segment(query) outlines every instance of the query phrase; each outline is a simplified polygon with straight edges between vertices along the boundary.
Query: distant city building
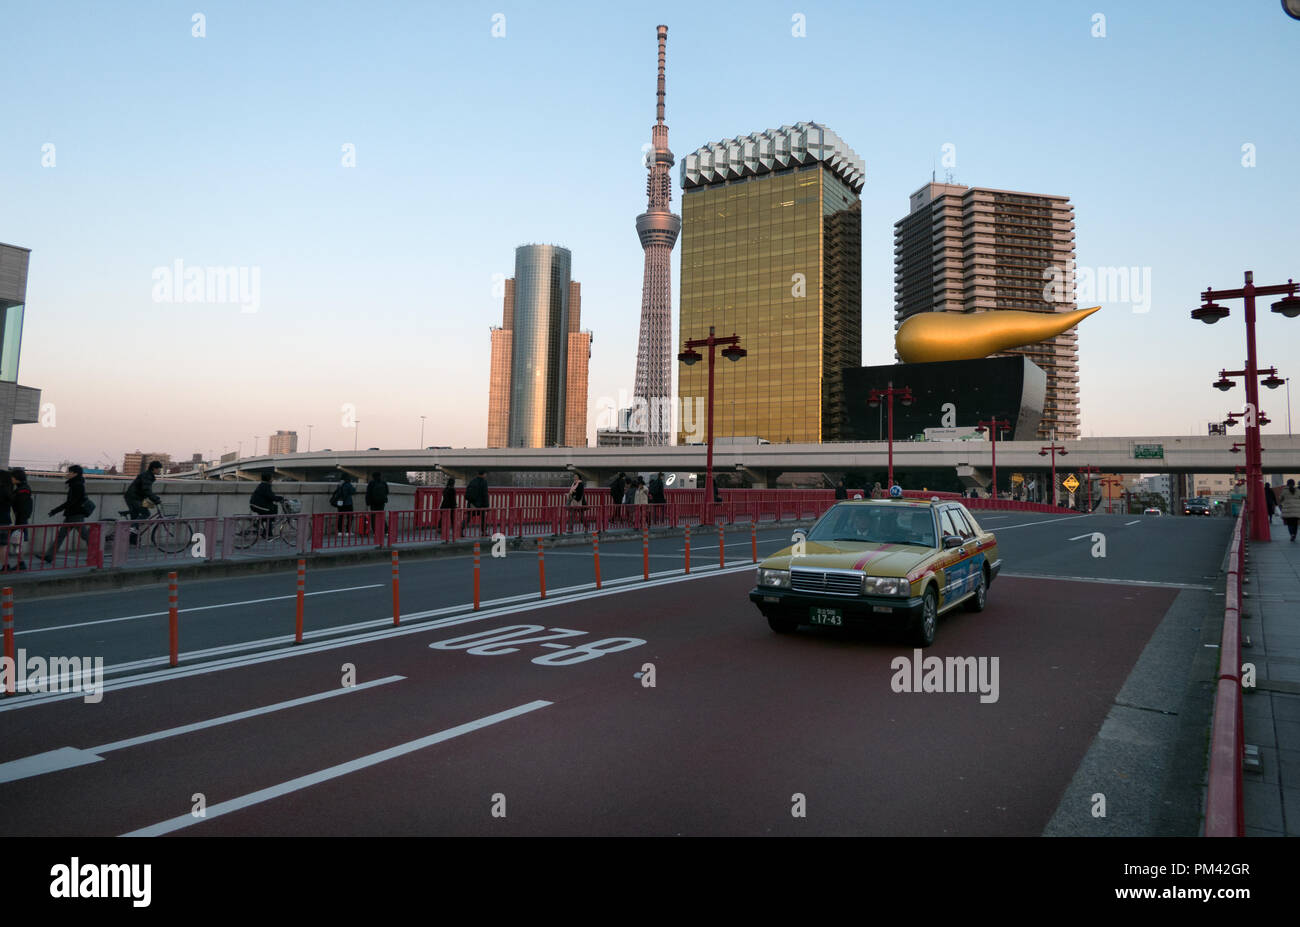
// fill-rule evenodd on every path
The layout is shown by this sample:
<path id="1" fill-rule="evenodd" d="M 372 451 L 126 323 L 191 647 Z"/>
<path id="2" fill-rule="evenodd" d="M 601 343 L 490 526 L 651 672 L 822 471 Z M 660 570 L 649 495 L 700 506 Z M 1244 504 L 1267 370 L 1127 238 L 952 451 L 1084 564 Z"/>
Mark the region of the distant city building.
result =
<path id="1" fill-rule="evenodd" d="M 657 27 L 658 61 L 656 122 L 652 129 L 652 150 L 647 153 L 647 211 L 637 217 L 636 226 L 644 253 L 643 287 L 634 396 L 645 400 L 647 413 L 645 443 L 657 446 L 669 444 L 671 423 L 672 324 L 671 313 L 671 253 L 681 228 L 681 218 L 671 212 L 671 169 L 675 159 L 668 145 L 668 128 L 665 122 L 665 61 L 667 26 L 661 25 Z"/>
<path id="2" fill-rule="evenodd" d="M 916 313 L 935 311 L 970 312 L 1006 309 L 1053 313 L 1073 311 L 1078 307 L 1073 299 L 1074 235 L 1073 207 L 1066 196 L 1033 194 L 930 182 L 911 195 L 909 215 L 895 223 L 895 326 Z M 1073 330 L 1039 343 L 1002 352 L 1026 356 L 1047 374 L 1045 407 L 1038 434 L 1040 439 L 1080 437 L 1077 333 Z M 1049 302 L 1045 296 L 1057 272 L 1060 298 Z"/>
<path id="3" fill-rule="evenodd" d="M 277 430 L 274 435 L 269 436 L 267 453 L 271 455 L 282 454 L 292 454 L 297 452 L 297 445 L 298 437 L 296 431 Z"/>
<path id="4" fill-rule="evenodd" d="M 222 464 L 233 462 L 238 459 L 238 452 L 230 452 L 222 454 L 218 462 Z"/>
<path id="5" fill-rule="evenodd" d="M 163 452 L 142 452 L 138 451 L 125 453 L 122 471 L 122 475 L 132 477 L 139 474 L 146 464 L 155 460 L 162 461 L 164 472 L 169 472 L 172 465 L 171 455 Z"/>
<path id="6" fill-rule="evenodd" d="M 581 330 L 581 284 L 571 279 L 571 252 L 563 247 L 548 245 L 524 245 L 516 249 L 515 276 L 505 281 L 502 327 L 492 328 L 487 447 L 515 447 L 586 446 L 588 377 L 592 332 Z"/>
<path id="7" fill-rule="evenodd" d="M 833 131 L 816 123 L 801 123 L 706 145 L 683 158 L 681 291 L 679 332 L 682 342 L 707 336 L 712 325 L 719 336 L 737 335 L 749 356 L 734 365 L 719 358 L 715 381 L 715 436 L 756 435 L 777 444 L 840 440 L 845 422 L 842 370 L 861 364 L 861 191 L 865 183 L 864 163 Z M 682 405 L 676 442 L 701 441 L 703 436 L 688 437 L 686 424 L 708 395 L 708 364 L 678 365 L 678 396 Z"/>
<path id="8" fill-rule="evenodd" d="M 26 296 L 26 287 L 30 249 L 0 243 L 0 467 L 7 467 L 10 459 L 13 424 L 34 424 L 46 413 L 41 407 L 41 390 L 17 384 Z M 52 406 L 48 413 L 51 417 L 47 424 L 54 425 L 54 410 Z"/>

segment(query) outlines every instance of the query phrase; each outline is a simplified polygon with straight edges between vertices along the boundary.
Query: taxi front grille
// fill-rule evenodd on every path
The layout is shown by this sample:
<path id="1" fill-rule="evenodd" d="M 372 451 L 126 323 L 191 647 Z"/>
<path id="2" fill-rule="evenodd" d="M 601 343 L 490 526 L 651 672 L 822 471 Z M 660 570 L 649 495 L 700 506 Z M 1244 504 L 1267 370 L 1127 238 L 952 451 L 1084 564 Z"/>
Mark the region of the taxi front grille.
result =
<path id="1" fill-rule="evenodd" d="M 862 574 L 855 572 L 845 572 L 799 569 L 792 569 L 791 574 L 791 590 L 800 592 L 850 596 L 860 595 L 862 588 Z"/>

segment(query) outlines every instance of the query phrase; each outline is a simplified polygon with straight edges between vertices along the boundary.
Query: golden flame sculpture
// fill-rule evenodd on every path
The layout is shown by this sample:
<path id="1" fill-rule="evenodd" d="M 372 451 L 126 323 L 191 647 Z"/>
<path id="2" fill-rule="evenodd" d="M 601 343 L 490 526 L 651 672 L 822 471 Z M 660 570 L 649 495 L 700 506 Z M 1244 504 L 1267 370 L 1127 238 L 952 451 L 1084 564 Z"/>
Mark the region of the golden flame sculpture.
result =
<path id="1" fill-rule="evenodd" d="M 919 363 L 982 358 L 997 352 L 1043 341 L 1067 331 L 1101 308 L 1097 306 L 1066 313 L 1048 313 L 1013 310 L 997 310 L 963 313 L 944 311 L 924 312 L 911 316 L 902 323 L 896 334 L 896 350 L 904 363 Z"/>

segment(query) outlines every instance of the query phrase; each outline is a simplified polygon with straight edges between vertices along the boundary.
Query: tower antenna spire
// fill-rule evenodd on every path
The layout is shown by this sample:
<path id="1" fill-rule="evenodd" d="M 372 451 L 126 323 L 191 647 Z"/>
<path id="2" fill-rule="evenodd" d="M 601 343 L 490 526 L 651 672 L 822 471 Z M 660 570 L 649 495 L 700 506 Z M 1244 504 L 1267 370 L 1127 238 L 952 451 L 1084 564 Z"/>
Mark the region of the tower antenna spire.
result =
<path id="1" fill-rule="evenodd" d="M 647 154 L 647 210 L 636 218 L 636 228 L 644 253 L 643 289 L 634 392 L 634 411 L 639 419 L 629 428 L 645 433 L 647 445 L 660 446 L 670 444 L 672 334 L 671 307 L 670 256 L 680 231 L 681 219 L 671 211 L 671 169 L 675 159 L 668 145 L 668 128 L 665 122 L 665 72 L 667 25 L 659 25 L 657 29 L 658 57 L 656 120 L 652 128 L 651 150 Z"/>

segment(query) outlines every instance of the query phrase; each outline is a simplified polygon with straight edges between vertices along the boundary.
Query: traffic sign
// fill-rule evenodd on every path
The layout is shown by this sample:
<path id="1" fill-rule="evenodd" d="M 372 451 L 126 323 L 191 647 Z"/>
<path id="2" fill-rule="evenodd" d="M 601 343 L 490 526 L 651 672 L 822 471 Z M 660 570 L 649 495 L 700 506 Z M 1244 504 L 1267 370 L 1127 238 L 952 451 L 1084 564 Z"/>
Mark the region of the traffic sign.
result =
<path id="1" fill-rule="evenodd" d="M 1080 484 L 1076 477 L 1072 473 L 1062 481 L 1062 484 L 1071 494 L 1078 488 Z"/>

